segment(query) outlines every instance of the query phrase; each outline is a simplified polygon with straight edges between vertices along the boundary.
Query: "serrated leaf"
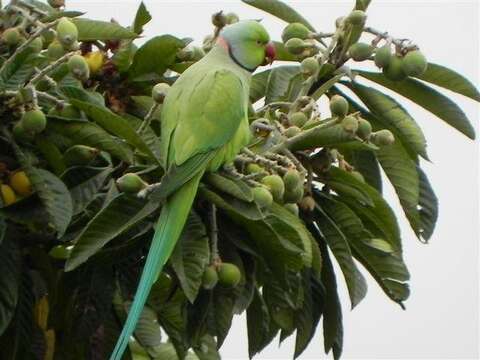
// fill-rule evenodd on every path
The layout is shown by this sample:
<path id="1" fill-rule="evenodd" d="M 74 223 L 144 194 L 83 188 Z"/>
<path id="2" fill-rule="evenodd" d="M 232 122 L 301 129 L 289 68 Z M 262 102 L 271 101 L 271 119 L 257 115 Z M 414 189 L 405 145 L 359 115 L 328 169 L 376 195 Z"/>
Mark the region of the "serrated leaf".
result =
<path id="1" fill-rule="evenodd" d="M 350 164 L 354 166 L 355 170 L 360 172 L 363 176 L 366 182 L 380 193 L 382 192 L 382 179 L 378 162 L 374 153 L 370 151 L 351 151 L 346 154 L 346 159 Z"/>
<path id="2" fill-rule="evenodd" d="M 150 350 L 155 351 L 155 348 L 161 344 L 161 334 L 156 312 L 147 305 L 142 309 L 138 322 L 135 329 L 134 335 L 138 342 L 150 353 L 149 349 Z M 129 310 L 131 306 L 130 302 L 126 304 L 126 308 Z"/>
<path id="3" fill-rule="evenodd" d="M 73 18 L 81 16 L 85 14 L 84 12 L 76 11 L 57 11 L 54 13 L 41 18 L 42 22 L 47 23 L 63 17 Z"/>
<path id="4" fill-rule="evenodd" d="M 136 33 L 129 30 L 116 23 L 82 18 L 71 19 L 78 29 L 78 41 L 92 41 L 99 40 L 103 41 L 108 40 L 114 40 L 131 39 L 137 37 Z"/>
<path id="5" fill-rule="evenodd" d="M 267 85 L 268 78 L 271 70 L 270 69 L 257 73 L 252 76 L 250 87 L 250 100 L 253 104 L 264 97 Z"/>
<path id="6" fill-rule="evenodd" d="M 132 79 L 151 73 L 162 75 L 168 67 L 174 63 L 177 51 L 185 46 L 185 42 L 171 35 L 159 35 L 149 40 L 137 50 L 134 56 L 132 64 L 129 69 L 129 77 Z"/>
<path id="7" fill-rule="evenodd" d="M 73 203 L 73 215 L 76 215 L 83 211 L 95 198 L 100 190 L 104 186 L 105 181 L 112 171 L 110 167 L 105 168 L 85 167 L 75 167 L 67 170 L 67 172 L 62 175 L 62 180 L 68 184 L 70 193 Z"/>
<path id="8" fill-rule="evenodd" d="M 443 120 L 454 128 L 472 139 L 475 139 L 475 131 L 469 120 L 459 106 L 454 102 L 439 92 L 419 81 L 412 78 L 408 78 L 402 81 L 392 81 L 386 78 L 383 74 L 363 71 L 357 71 L 361 76 L 388 88 L 409 99 Z"/>
<path id="9" fill-rule="evenodd" d="M 395 100 L 389 96 L 371 87 L 354 83 L 349 86 L 352 90 L 361 100 L 378 120 L 389 129 L 393 132 L 396 137 L 403 143 L 411 158 L 416 159 L 417 154 L 428 160 L 428 156 L 426 150 L 426 141 L 423 133 L 419 126 L 403 107 Z"/>
<path id="10" fill-rule="evenodd" d="M 169 260 L 177 276 L 185 295 L 192 304 L 194 302 L 201 285 L 204 271 L 210 260 L 210 254 L 208 238 L 202 221 L 196 213 L 191 212 L 184 228 L 172 254 Z"/>
<path id="11" fill-rule="evenodd" d="M 304 82 L 302 78 L 297 76 L 300 75 L 300 67 L 296 65 L 287 65 L 274 68 L 270 71 L 266 87 L 265 98 L 265 104 L 278 101 L 284 101 L 291 100 L 291 95 L 292 83 L 298 78 L 300 82 Z"/>
<path id="12" fill-rule="evenodd" d="M 244 201 L 249 202 L 253 201 L 253 194 L 250 186 L 247 185 L 244 181 L 240 180 L 232 179 L 217 173 L 208 173 L 203 179 L 210 185 L 211 185 L 225 193 L 231 195 L 240 200 Z"/>
<path id="13" fill-rule="evenodd" d="M 147 24 L 152 19 L 151 15 L 142 0 L 139 6 L 136 13 L 133 25 L 133 31 L 138 34 L 141 34 L 143 31 L 143 26 Z"/>
<path id="14" fill-rule="evenodd" d="M 86 261 L 106 244 L 120 234 L 153 212 L 160 205 L 157 203 L 153 204 L 137 197 L 122 193 L 116 196 L 95 215 L 83 229 L 79 236 L 75 240 L 75 245 L 70 256 L 65 265 L 65 271 L 71 271 Z"/>
<path id="15" fill-rule="evenodd" d="M 13 317 L 18 300 L 20 276 L 20 253 L 13 239 L 6 238 L 0 245 L 0 270 L 2 274 L 0 277 L 0 335 L 2 335 L 5 331 Z"/>
<path id="16" fill-rule="evenodd" d="M 317 126 L 307 130 L 287 140 L 286 144 L 289 149 L 293 151 L 312 149 L 328 146 L 332 146 L 349 143 L 353 141 L 354 137 L 353 133 L 346 132 L 340 124 L 327 127 Z"/>
<path id="17" fill-rule="evenodd" d="M 317 197 L 316 200 L 318 204 L 317 209 L 318 214 L 316 218 L 316 222 L 328 245 L 335 257 L 344 275 L 350 297 L 352 309 L 365 297 L 367 290 L 366 282 L 353 260 L 350 246 L 347 240 L 347 236 L 338 225 L 338 218 L 342 214 L 337 212 L 337 208 L 332 205 L 331 201 L 323 197 Z"/>
<path id="18" fill-rule="evenodd" d="M 48 117 L 48 130 L 58 133 L 72 140 L 74 144 L 79 144 L 86 145 L 103 150 L 120 159 L 128 163 L 133 162 L 133 153 L 129 146 L 122 141 L 114 137 L 97 125 L 93 123 L 84 121 L 70 121 L 66 122 L 52 117 Z"/>
<path id="19" fill-rule="evenodd" d="M 252 302 L 247 310 L 247 322 L 248 344 L 248 352 L 250 359 L 266 347 L 271 340 L 268 335 L 270 327 L 270 317 L 268 309 L 263 298 L 258 289 L 255 289 Z"/>
<path id="20" fill-rule="evenodd" d="M 7 90 L 18 90 L 30 77 L 33 74 L 38 56 L 36 53 L 35 55 L 29 47 L 17 55 L 13 61 L 9 64 L 1 67 L 0 76 L 0 89 Z"/>
<path id="21" fill-rule="evenodd" d="M 245 3 L 269 13 L 270 14 L 289 23 L 297 22 L 301 23 L 311 30 L 311 31 L 315 31 L 314 27 L 302 16 L 292 8 L 286 4 L 281 1 L 277 0 L 241 0 Z"/>
<path id="22" fill-rule="evenodd" d="M 420 222 L 421 226 L 420 229 L 419 234 L 425 241 L 429 240 L 433 233 L 438 216 L 438 200 L 433 190 L 425 173 L 421 168 L 417 166 L 417 170 L 419 177 L 420 184 L 419 201 L 419 207 Z"/>
<path id="23" fill-rule="evenodd" d="M 57 237 L 63 236 L 71 220 L 73 213 L 73 206 L 70 194 L 66 186 L 58 177 L 46 170 L 33 167 L 25 167 L 25 171 L 31 183 L 33 188 L 36 192 L 47 212 L 49 216 L 49 218 L 57 232 Z"/>
<path id="24" fill-rule="evenodd" d="M 114 54 L 111 59 L 118 69 L 119 72 L 122 73 L 126 72 L 129 68 L 133 60 L 134 55 L 137 50 L 136 46 L 131 40 L 121 41 L 119 48 Z"/>
<path id="25" fill-rule="evenodd" d="M 420 79 L 468 97 L 476 101 L 480 101 L 480 93 L 470 81 L 460 74 L 449 68 L 433 63 L 429 63 L 427 69 L 424 74 L 418 77 Z"/>

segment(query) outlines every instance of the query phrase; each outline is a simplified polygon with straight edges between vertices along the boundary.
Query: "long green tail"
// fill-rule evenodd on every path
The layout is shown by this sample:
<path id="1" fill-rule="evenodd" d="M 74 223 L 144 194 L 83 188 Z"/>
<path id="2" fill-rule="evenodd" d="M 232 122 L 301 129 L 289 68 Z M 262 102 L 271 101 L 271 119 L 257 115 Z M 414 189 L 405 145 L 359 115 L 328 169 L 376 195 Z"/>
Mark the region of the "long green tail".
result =
<path id="1" fill-rule="evenodd" d="M 128 316 L 120 336 L 109 360 L 121 360 L 140 316 L 157 275 L 159 273 L 171 254 L 184 226 L 196 194 L 199 182 L 203 172 L 202 171 L 186 183 L 171 196 L 163 206 L 142 274 L 133 303 L 129 311 Z"/>

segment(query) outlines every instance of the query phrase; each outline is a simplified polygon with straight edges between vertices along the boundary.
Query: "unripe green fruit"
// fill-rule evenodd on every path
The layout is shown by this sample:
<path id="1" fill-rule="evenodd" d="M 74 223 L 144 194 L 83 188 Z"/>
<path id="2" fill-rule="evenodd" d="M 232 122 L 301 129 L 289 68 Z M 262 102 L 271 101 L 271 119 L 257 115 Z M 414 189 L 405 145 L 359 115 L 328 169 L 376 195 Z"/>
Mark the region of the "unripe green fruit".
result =
<path id="1" fill-rule="evenodd" d="M 310 34 L 310 30 L 304 25 L 300 23 L 291 23 L 285 27 L 283 31 L 281 36 L 284 43 L 291 39 L 296 38 L 303 40 L 304 40 L 308 38 Z"/>
<path id="2" fill-rule="evenodd" d="M 170 85 L 166 83 L 158 83 L 153 87 L 152 92 L 152 97 L 154 101 L 160 104 L 163 103 L 164 100 L 170 88 Z"/>
<path id="3" fill-rule="evenodd" d="M 31 43 L 29 47 L 36 53 L 39 53 L 43 48 L 43 41 L 41 37 L 36 37 Z"/>
<path id="4" fill-rule="evenodd" d="M 246 171 L 248 174 L 257 173 L 262 173 L 265 171 L 262 167 L 255 163 L 249 163 L 246 167 Z"/>
<path id="5" fill-rule="evenodd" d="M 370 138 L 371 142 L 378 146 L 386 146 L 391 145 L 395 142 L 395 138 L 392 132 L 386 129 L 384 129 L 379 131 L 372 133 Z"/>
<path id="6" fill-rule="evenodd" d="M 377 49 L 375 54 L 374 61 L 377 67 L 382 68 L 384 68 L 388 66 L 392 57 L 390 45 L 388 44 L 387 44 Z"/>
<path id="7" fill-rule="evenodd" d="M 330 103 L 329 105 L 332 116 L 336 116 L 340 118 L 343 118 L 347 114 L 349 107 L 347 100 L 343 97 L 339 95 L 335 95 L 330 99 Z"/>
<path id="8" fill-rule="evenodd" d="M 10 46 L 14 46 L 18 44 L 21 40 L 21 35 L 18 29 L 16 28 L 8 28 L 3 32 L 1 37 L 2 41 L 3 42 Z"/>
<path id="9" fill-rule="evenodd" d="M 21 125 L 24 130 L 28 133 L 37 134 L 41 132 L 45 129 L 47 122 L 45 114 L 39 109 L 34 109 L 24 113 L 21 120 Z"/>
<path id="10" fill-rule="evenodd" d="M 261 208 L 268 208 L 272 205 L 273 201 L 273 199 L 272 195 L 269 190 L 262 186 L 254 187 L 252 191 L 255 203 Z"/>
<path id="11" fill-rule="evenodd" d="M 202 287 L 205 289 L 210 290 L 214 288 L 218 282 L 218 275 L 216 270 L 214 266 L 208 266 L 205 270 L 203 274 L 202 281 Z"/>
<path id="12" fill-rule="evenodd" d="M 408 52 L 404 57 L 402 61 L 403 61 L 403 70 L 407 76 L 420 76 L 426 71 L 428 64 L 426 57 L 418 50 Z"/>
<path id="13" fill-rule="evenodd" d="M 63 0 L 48 0 L 48 4 L 52 7 L 55 8 L 59 8 L 65 6 L 65 1 Z"/>
<path id="14" fill-rule="evenodd" d="M 401 57 L 395 55 L 391 57 L 390 62 L 388 66 L 383 68 L 383 74 L 389 79 L 393 81 L 398 81 L 402 80 L 406 78 L 406 75 L 403 69 L 403 62 Z"/>
<path id="15" fill-rule="evenodd" d="M 373 53 L 375 48 L 372 46 L 368 44 L 359 42 L 354 44 L 350 46 L 349 51 L 349 53 L 352 59 L 356 61 L 363 61 L 369 59 L 370 57 Z"/>
<path id="16" fill-rule="evenodd" d="M 351 24 L 357 26 L 362 26 L 365 24 L 366 18 L 367 17 L 364 11 L 360 10 L 354 10 L 347 16 L 346 20 Z"/>
<path id="17" fill-rule="evenodd" d="M 42 39 L 45 46 L 47 46 L 51 44 L 55 39 L 56 35 L 54 31 L 51 29 L 47 29 L 49 30 L 45 30 L 42 34 Z"/>
<path id="18" fill-rule="evenodd" d="M 71 56 L 67 64 L 68 67 L 73 76 L 79 80 L 84 81 L 88 79 L 90 75 L 90 72 L 88 64 L 83 56 L 77 54 L 72 56 Z"/>
<path id="19" fill-rule="evenodd" d="M 47 115 L 56 116 L 67 118 L 71 118 L 76 119 L 81 118 L 81 114 L 77 108 L 70 104 L 66 104 L 62 109 L 52 108 Z"/>
<path id="20" fill-rule="evenodd" d="M 289 138 L 294 137 L 292 136 L 298 135 L 301 131 L 301 129 L 299 127 L 295 126 L 291 126 L 285 130 L 284 135 Z"/>
<path id="21" fill-rule="evenodd" d="M 56 60 L 63 56 L 66 52 L 62 45 L 56 40 L 52 41 L 54 42 L 51 42 L 47 49 L 47 54 L 50 59 L 55 60 Z"/>
<path id="22" fill-rule="evenodd" d="M 310 212 L 314 210 L 316 203 L 312 196 L 306 196 L 300 201 L 299 206 L 303 211 Z"/>
<path id="23" fill-rule="evenodd" d="M 55 259 L 64 260 L 68 259 L 73 249 L 73 247 L 69 248 L 65 245 L 57 245 L 53 247 L 52 247 L 48 254 L 53 258 Z"/>
<path id="24" fill-rule="evenodd" d="M 228 263 L 224 262 L 218 268 L 218 280 L 221 285 L 232 288 L 236 286 L 240 282 L 241 278 L 241 273 L 238 267 L 232 263 Z"/>
<path id="25" fill-rule="evenodd" d="M 302 74 L 303 74 L 308 77 L 314 75 L 318 72 L 319 68 L 319 64 L 317 60 L 313 57 L 309 57 L 304 59 L 301 63 L 301 68 Z"/>
<path id="26" fill-rule="evenodd" d="M 279 175 L 269 175 L 264 177 L 261 181 L 263 184 L 267 186 L 273 196 L 273 198 L 275 201 L 280 203 L 282 201 L 284 193 L 285 193 L 285 186 L 282 179 Z"/>
<path id="27" fill-rule="evenodd" d="M 13 130 L 13 134 L 15 139 L 20 142 L 24 142 L 27 143 L 33 140 L 34 136 L 35 135 L 31 133 L 27 133 L 23 127 L 21 120 L 14 125 Z"/>
<path id="28" fill-rule="evenodd" d="M 359 119 L 358 120 L 358 128 L 356 132 L 356 133 L 361 139 L 366 140 L 369 138 L 372 131 L 372 127 L 369 121 L 366 120 L 362 118 L 361 118 Z"/>
<path id="29" fill-rule="evenodd" d="M 141 190 L 147 186 L 147 185 L 137 174 L 131 173 L 127 173 L 121 177 L 116 180 L 116 183 L 118 188 L 121 192 L 130 193 L 137 193 Z"/>
<path id="30" fill-rule="evenodd" d="M 296 38 L 292 38 L 287 41 L 286 40 L 285 46 L 288 52 L 292 54 L 297 55 L 301 54 L 308 46 L 302 39 Z"/>
<path id="31" fill-rule="evenodd" d="M 89 163 L 98 155 L 99 151 L 98 149 L 83 145 L 74 145 L 66 150 L 64 157 L 65 164 L 68 166 L 75 166 L 86 165 Z"/>
<path id="32" fill-rule="evenodd" d="M 356 171 L 351 171 L 350 174 L 358 180 L 362 182 L 365 182 L 365 180 L 363 176 L 360 172 Z"/>
<path id="33" fill-rule="evenodd" d="M 287 203 L 296 203 L 303 199 L 304 191 L 303 185 L 300 185 L 296 187 L 297 188 L 287 190 L 284 195 L 284 202 Z"/>
<path id="34" fill-rule="evenodd" d="M 215 27 L 222 28 L 227 24 L 227 19 L 225 15 L 222 11 L 218 12 L 213 14 L 211 19 L 212 23 Z"/>
<path id="35" fill-rule="evenodd" d="M 301 185 L 302 179 L 300 174 L 297 170 L 293 169 L 289 169 L 283 176 L 283 180 L 286 190 L 291 190 L 296 188 Z"/>
<path id="36" fill-rule="evenodd" d="M 358 119 L 353 116 L 348 116 L 344 118 L 341 123 L 342 126 L 345 131 L 350 133 L 354 133 L 357 131 L 359 124 Z"/>
<path id="37" fill-rule="evenodd" d="M 288 210 L 288 211 L 297 216 L 299 215 L 299 208 L 297 204 L 293 203 L 288 203 L 283 206 Z"/>
<path id="38" fill-rule="evenodd" d="M 70 49 L 73 44 L 78 40 L 78 30 L 76 26 L 70 19 L 64 17 L 59 20 L 56 28 L 58 41 L 66 48 Z"/>
<path id="39" fill-rule="evenodd" d="M 307 116 L 302 112 L 295 112 L 289 116 L 289 121 L 291 124 L 301 128 L 302 127 L 303 127 L 308 120 Z"/>
<path id="40" fill-rule="evenodd" d="M 226 19 L 226 23 L 229 24 L 233 24 L 239 22 L 239 17 L 236 13 L 230 12 L 225 15 Z"/>

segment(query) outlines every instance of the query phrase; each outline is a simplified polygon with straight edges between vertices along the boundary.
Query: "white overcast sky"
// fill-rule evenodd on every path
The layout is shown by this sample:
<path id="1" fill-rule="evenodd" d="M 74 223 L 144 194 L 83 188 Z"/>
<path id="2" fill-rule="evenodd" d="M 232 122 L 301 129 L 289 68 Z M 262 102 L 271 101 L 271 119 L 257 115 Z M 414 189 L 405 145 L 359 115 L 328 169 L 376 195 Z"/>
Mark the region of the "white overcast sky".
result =
<path id="1" fill-rule="evenodd" d="M 348 298 L 341 275 L 338 276 L 344 312 L 344 359 L 403 359 L 478 358 L 479 328 L 479 316 L 478 275 L 479 271 L 478 224 L 478 143 L 467 139 L 435 117 L 407 100 L 402 100 L 425 131 L 428 143 L 428 150 L 432 163 L 422 163 L 440 200 L 440 214 L 436 232 L 427 246 L 419 243 L 408 226 L 390 186 L 386 186 L 385 196 L 400 217 L 405 259 L 412 275 L 410 299 L 406 303 L 407 310 L 403 311 L 388 299 L 373 281 L 369 280 L 369 291 L 364 301 L 353 311 L 349 310 Z M 419 45 L 430 61 L 448 66 L 469 78 L 478 86 L 479 68 L 479 4 L 476 0 L 466 1 L 372 1 L 368 13 L 368 25 L 383 30 L 388 30 L 393 36 L 412 39 Z M 222 1 L 177 1 L 145 0 L 154 20 L 146 27 L 145 37 L 168 33 L 182 37 L 194 37 L 199 44 L 204 36 L 211 32 L 210 15 L 217 10 L 235 11 L 243 18 L 262 18 L 273 39 L 279 39 L 285 23 L 236 0 Z M 300 11 L 319 31 L 333 31 L 334 19 L 348 13 L 354 1 L 318 1 L 286 1 Z M 112 17 L 125 25 L 131 24 L 139 0 L 97 1 L 67 0 L 67 8 L 88 12 L 89 17 L 107 20 Z M 224 359 L 244 359 L 248 358 L 245 318 L 240 316 L 235 321 L 230 334 L 221 350 Z M 279 347 L 276 341 L 255 359 L 288 359 L 292 357 L 294 342 L 294 336 Z M 448 93 L 466 113 L 478 131 L 479 107 L 472 101 L 461 96 Z M 300 359 L 324 359 L 321 331 L 318 331 L 311 343 Z"/>

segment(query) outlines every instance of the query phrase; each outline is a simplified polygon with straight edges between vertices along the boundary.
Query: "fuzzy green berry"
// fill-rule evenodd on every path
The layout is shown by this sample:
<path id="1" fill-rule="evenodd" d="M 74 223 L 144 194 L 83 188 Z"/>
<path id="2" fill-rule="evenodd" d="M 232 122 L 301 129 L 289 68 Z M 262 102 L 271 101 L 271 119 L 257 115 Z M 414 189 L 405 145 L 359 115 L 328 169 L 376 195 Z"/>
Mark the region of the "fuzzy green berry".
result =
<path id="1" fill-rule="evenodd" d="M 65 6 L 65 1 L 63 0 L 48 0 L 48 4 L 52 7 L 55 8 L 59 8 Z"/>
<path id="2" fill-rule="evenodd" d="M 64 17 L 59 20 L 56 28 L 57 34 L 57 38 L 64 48 L 69 49 L 77 42 L 78 38 L 78 30 L 76 26 L 70 19 Z"/>
<path id="3" fill-rule="evenodd" d="M 118 188 L 121 192 L 130 193 L 137 193 L 141 190 L 147 186 L 147 185 L 137 174 L 131 173 L 127 173 L 121 177 L 116 180 L 116 183 Z"/>
<path id="4" fill-rule="evenodd" d="M 269 175 L 264 177 L 261 181 L 263 184 L 267 186 L 273 196 L 273 198 L 276 202 L 280 202 L 282 201 L 285 190 L 285 186 L 281 177 L 280 176 L 275 174 L 276 175 Z"/>
<path id="5" fill-rule="evenodd" d="M 56 60 L 63 56 L 66 52 L 62 45 L 56 40 L 53 40 L 49 45 L 47 49 L 47 53 L 48 57 L 52 60 Z"/>
<path id="6" fill-rule="evenodd" d="M 284 131 L 284 135 L 289 138 L 290 138 L 297 135 L 301 132 L 301 129 L 299 127 L 295 126 L 291 126 Z"/>
<path id="7" fill-rule="evenodd" d="M 43 48 L 43 41 L 41 37 L 36 37 L 31 43 L 29 47 L 34 51 L 32 52 L 39 53 Z"/>
<path id="8" fill-rule="evenodd" d="M 300 201 L 299 206 L 299 208 L 306 212 L 310 212 L 314 210 L 316 203 L 312 196 L 306 196 Z"/>
<path id="9" fill-rule="evenodd" d="M 350 46 L 349 50 L 349 54 L 352 59 L 356 61 L 363 61 L 369 59 L 370 57 L 373 53 L 375 48 L 369 44 L 359 42 L 354 44 Z"/>
<path id="10" fill-rule="evenodd" d="M 342 120 L 341 124 L 344 130 L 349 133 L 356 133 L 357 130 L 359 125 L 359 122 L 357 118 L 353 116 L 347 116 Z"/>
<path id="11" fill-rule="evenodd" d="M 332 116 L 336 116 L 340 118 L 341 118 L 345 117 L 348 111 L 349 107 L 347 100 L 343 97 L 339 95 L 335 95 L 330 99 L 330 103 L 329 105 Z"/>
<path id="12" fill-rule="evenodd" d="M 358 128 L 356 132 L 356 133 L 361 139 L 366 140 L 369 138 L 372 131 L 372 127 L 369 121 L 366 120 L 362 118 L 359 118 L 358 121 Z"/>
<path id="13" fill-rule="evenodd" d="M 426 57 L 418 50 L 414 50 L 407 53 L 402 60 L 403 70 L 406 75 L 411 76 L 420 76 L 426 71 L 428 64 Z"/>
<path id="14" fill-rule="evenodd" d="M 41 132 L 46 128 L 47 122 L 45 114 L 39 109 L 33 109 L 25 112 L 21 119 L 21 125 L 24 130 L 28 133 L 37 134 Z"/>
<path id="15" fill-rule="evenodd" d="M 153 87 L 152 92 L 152 97 L 154 101 L 160 104 L 163 103 L 164 100 L 170 88 L 170 85 L 166 83 L 158 83 Z"/>
<path id="16" fill-rule="evenodd" d="M 83 56 L 77 54 L 72 56 L 71 56 L 67 63 L 68 68 L 72 75 L 79 80 L 84 81 L 88 79 L 90 75 L 90 70 L 87 62 Z"/>
<path id="17" fill-rule="evenodd" d="M 386 129 L 384 129 L 379 131 L 372 133 L 370 139 L 372 143 L 378 146 L 386 146 L 391 145 L 395 142 L 395 138 L 392 132 Z"/>
<path id="18" fill-rule="evenodd" d="M 346 21 L 349 23 L 355 26 L 362 26 L 365 24 L 366 18 L 367 17 L 364 11 L 360 10 L 354 10 L 347 16 Z"/>
<path id="19" fill-rule="evenodd" d="M 99 151 L 98 149 L 84 145 L 74 145 L 67 149 L 64 155 L 64 161 L 67 166 L 79 166 L 88 164 L 98 155 Z"/>
<path id="20" fill-rule="evenodd" d="M 289 190 L 294 189 L 301 185 L 302 179 L 301 175 L 300 174 L 297 170 L 293 169 L 289 169 L 283 176 L 283 180 L 286 190 Z"/>
<path id="21" fill-rule="evenodd" d="M 383 74 L 389 79 L 393 81 L 399 81 L 405 79 L 407 76 L 404 71 L 403 68 L 403 62 L 401 57 L 395 55 L 391 57 L 389 65 L 383 68 Z"/>
<path id="22" fill-rule="evenodd" d="M 225 287 L 233 288 L 240 282 L 241 278 L 241 273 L 239 268 L 235 264 L 224 262 L 218 268 L 218 280 L 221 285 Z"/>
<path id="23" fill-rule="evenodd" d="M 14 138 L 18 141 L 23 143 L 27 143 L 33 140 L 34 136 L 34 134 L 26 132 L 22 125 L 22 121 L 18 121 L 14 126 L 12 130 Z"/>
<path id="24" fill-rule="evenodd" d="M 215 267 L 213 266 L 207 266 L 203 274 L 202 281 L 202 287 L 205 289 L 210 290 L 214 288 L 218 282 L 219 278 Z"/>
<path id="25" fill-rule="evenodd" d="M 317 60 L 313 57 L 309 57 L 304 59 L 301 63 L 301 71 L 304 76 L 308 77 L 317 74 L 317 73 L 319 69 L 319 64 Z"/>
<path id="26" fill-rule="evenodd" d="M 51 44 L 55 39 L 56 36 L 55 31 L 51 30 L 53 29 L 48 29 L 43 32 L 41 37 L 45 46 L 47 46 Z"/>
<path id="27" fill-rule="evenodd" d="M 250 163 L 246 166 L 245 170 L 247 174 L 260 173 L 262 173 L 266 171 L 259 165 L 255 163 Z"/>
<path id="28" fill-rule="evenodd" d="M 293 203 L 286 203 L 284 206 L 285 210 L 286 209 L 293 214 L 297 216 L 299 215 L 299 208 L 297 204 Z"/>
<path id="29" fill-rule="evenodd" d="M 258 186 L 258 187 L 253 188 L 252 192 L 255 203 L 261 208 L 268 208 L 272 205 L 273 201 L 273 199 L 272 195 L 268 189 L 262 186 Z"/>
<path id="30" fill-rule="evenodd" d="M 283 199 L 285 203 L 296 203 L 303 199 L 304 191 L 303 185 L 300 185 L 295 188 L 287 190 L 284 195 L 284 199 Z"/>
<path id="31" fill-rule="evenodd" d="M 286 40 L 285 46 L 288 52 L 292 54 L 297 55 L 301 54 L 308 46 L 302 39 L 296 38 L 292 38 L 287 41 Z"/>
<path id="32" fill-rule="evenodd" d="M 64 260 L 68 259 L 70 255 L 73 248 L 70 248 L 65 245 L 56 245 L 50 249 L 49 253 L 48 253 L 52 258 L 60 260 Z"/>
<path id="33" fill-rule="evenodd" d="M 1 38 L 2 42 L 10 46 L 14 46 L 18 44 L 21 40 L 22 37 L 19 30 L 16 28 L 8 28 L 2 33 Z"/>
<path id="34" fill-rule="evenodd" d="M 307 39 L 311 33 L 309 29 L 304 25 L 300 23 L 291 23 L 285 27 L 283 31 L 281 36 L 284 43 L 291 39 L 296 38 L 303 40 Z"/>
<path id="35" fill-rule="evenodd" d="M 291 124 L 300 128 L 303 127 L 308 120 L 307 116 L 302 112 L 296 112 L 292 114 L 291 114 L 288 119 Z"/>
<path id="36" fill-rule="evenodd" d="M 225 15 L 226 19 L 226 23 L 229 24 L 233 24 L 239 22 L 239 17 L 236 13 L 230 12 Z"/>
<path id="37" fill-rule="evenodd" d="M 221 10 L 220 12 L 214 13 L 211 18 L 212 23 L 215 27 L 219 28 L 223 28 L 226 24 L 227 26 L 227 19 L 225 15 Z"/>
<path id="38" fill-rule="evenodd" d="M 390 63 L 391 57 L 392 57 L 390 45 L 386 44 L 376 50 L 374 58 L 374 61 L 377 67 L 382 68 L 383 68 L 387 67 Z"/>

